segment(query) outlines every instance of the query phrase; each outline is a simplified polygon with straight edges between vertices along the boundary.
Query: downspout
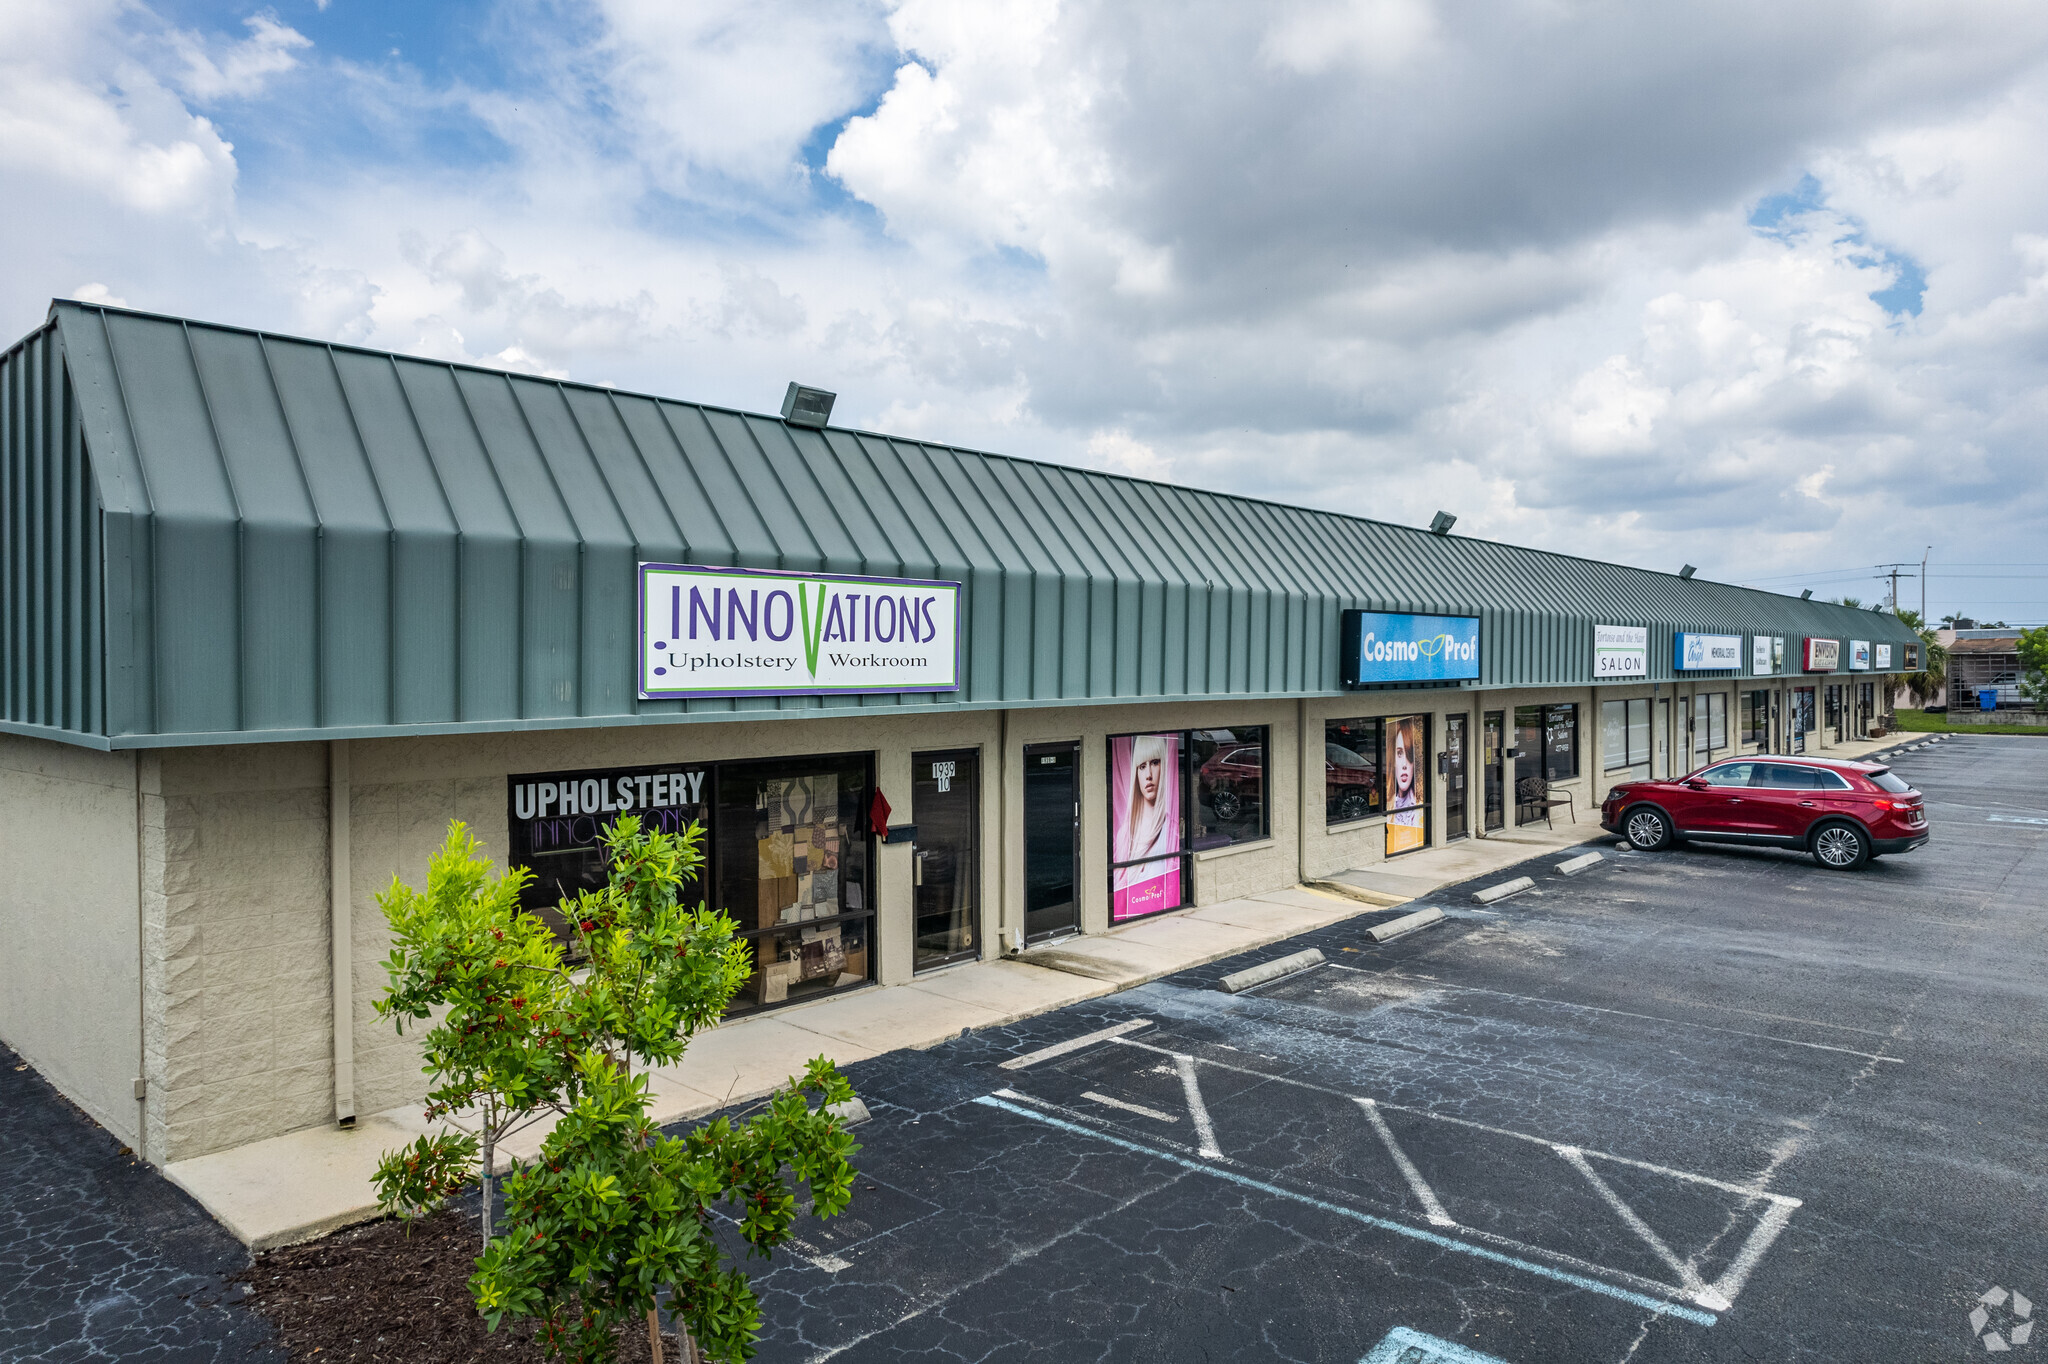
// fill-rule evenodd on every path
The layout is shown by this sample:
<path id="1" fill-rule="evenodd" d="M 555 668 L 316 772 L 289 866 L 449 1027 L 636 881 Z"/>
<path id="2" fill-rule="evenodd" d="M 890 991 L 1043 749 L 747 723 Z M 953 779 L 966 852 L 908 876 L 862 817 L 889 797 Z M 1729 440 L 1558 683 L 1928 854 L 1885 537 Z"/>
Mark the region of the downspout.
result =
<path id="1" fill-rule="evenodd" d="M 353 1070 L 352 951 L 350 852 L 350 816 L 351 796 L 348 740 L 330 740 L 330 909 L 333 1061 L 335 1118 L 340 1127 L 353 1127 L 356 1118 Z"/>
<path id="2" fill-rule="evenodd" d="M 999 732 L 997 774 L 998 780 L 998 834 L 997 941 L 998 955 L 1015 954 L 1023 947 L 1021 926 L 1012 926 L 1011 918 L 1010 868 L 1012 839 L 1008 810 L 1010 755 L 1009 748 L 1010 710 L 1006 708 L 998 712 Z"/>
<path id="3" fill-rule="evenodd" d="M 1305 883 L 1311 878 L 1307 859 L 1308 845 L 1307 833 L 1308 811 L 1311 807 L 1309 752 L 1310 745 L 1306 696 L 1297 699 L 1298 755 L 1297 814 L 1297 847 L 1298 881 Z"/>
<path id="4" fill-rule="evenodd" d="M 137 1133 L 135 1149 L 139 1163 L 147 1164 L 147 942 L 145 896 L 145 811 L 142 781 L 142 749 L 133 752 L 135 803 L 136 870 L 137 880 L 138 1060 L 132 1087 L 137 1107 Z"/>

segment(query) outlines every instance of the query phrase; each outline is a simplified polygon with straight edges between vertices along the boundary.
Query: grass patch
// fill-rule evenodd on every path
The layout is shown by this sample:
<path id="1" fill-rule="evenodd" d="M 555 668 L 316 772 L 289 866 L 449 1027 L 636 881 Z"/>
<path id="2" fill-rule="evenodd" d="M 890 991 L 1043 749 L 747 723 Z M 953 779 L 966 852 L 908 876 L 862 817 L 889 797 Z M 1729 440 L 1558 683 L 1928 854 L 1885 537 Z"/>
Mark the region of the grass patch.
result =
<path id="1" fill-rule="evenodd" d="M 1991 724 L 1949 723 L 1949 716 L 1945 714 L 1929 714 L 1925 711 L 1901 708 L 1895 714 L 1897 731 L 1912 733 L 1966 733 L 1971 734 L 2048 736 L 2048 726 L 2005 724 Z"/>

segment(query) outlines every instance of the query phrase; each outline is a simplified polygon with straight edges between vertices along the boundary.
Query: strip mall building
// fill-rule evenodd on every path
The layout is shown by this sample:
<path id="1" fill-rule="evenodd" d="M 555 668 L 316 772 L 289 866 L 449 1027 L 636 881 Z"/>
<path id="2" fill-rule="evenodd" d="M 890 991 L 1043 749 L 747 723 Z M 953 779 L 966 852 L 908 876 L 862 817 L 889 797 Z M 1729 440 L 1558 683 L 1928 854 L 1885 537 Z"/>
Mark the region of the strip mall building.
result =
<path id="1" fill-rule="evenodd" d="M 534 907 L 603 875 L 593 838 L 619 811 L 708 830 L 707 895 L 753 939 L 759 968 L 734 1010 L 779 1009 L 1163 912 L 1263 891 L 1550 816 L 1592 822 L 1613 779 L 1680 771 L 1730 751 L 1822 751 L 1878 720 L 1919 641 L 1891 616 L 1380 522 L 789 420 L 66 302 L 0 361 L 0 937 L 7 949 L 0 1036 L 103 1124 L 159 1164 L 412 1101 L 425 1088 L 414 1049 L 374 1016 L 387 938 L 373 895 L 396 876 L 416 881 L 453 818 L 535 873 Z"/>

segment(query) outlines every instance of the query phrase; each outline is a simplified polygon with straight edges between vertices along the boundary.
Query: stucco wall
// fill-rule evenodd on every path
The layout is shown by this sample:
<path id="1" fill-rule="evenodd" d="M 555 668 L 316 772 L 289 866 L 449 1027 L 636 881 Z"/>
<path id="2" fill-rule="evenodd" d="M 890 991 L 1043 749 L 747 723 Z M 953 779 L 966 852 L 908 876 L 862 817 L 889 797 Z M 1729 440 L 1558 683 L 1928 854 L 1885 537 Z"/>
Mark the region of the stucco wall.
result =
<path id="1" fill-rule="evenodd" d="M 26 737 L 0 735 L 0 928 L 7 980 L 0 992 L 0 1037 L 94 1118 L 132 1146 L 137 1141 L 139 1110 L 132 1083 L 141 1070 L 136 762 L 132 755 L 103 753 Z"/>
<path id="2" fill-rule="evenodd" d="M 150 1154 L 155 1161 L 184 1159 L 327 1120 L 333 1115 L 328 946 L 326 747 L 318 743 L 167 750 L 144 755 L 145 917 L 152 945 L 147 994 Z"/>

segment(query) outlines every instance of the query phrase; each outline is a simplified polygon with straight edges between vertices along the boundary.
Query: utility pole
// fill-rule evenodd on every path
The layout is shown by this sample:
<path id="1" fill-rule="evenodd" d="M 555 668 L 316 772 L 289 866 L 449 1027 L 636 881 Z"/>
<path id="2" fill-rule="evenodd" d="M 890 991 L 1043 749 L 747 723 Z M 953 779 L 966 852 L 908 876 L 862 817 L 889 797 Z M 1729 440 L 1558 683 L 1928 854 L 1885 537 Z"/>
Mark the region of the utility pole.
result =
<path id="1" fill-rule="evenodd" d="M 1888 577 L 1890 581 L 1890 608 L 1895 616 L 1898 610 L 1897 584 L 1901 576 L 1911 577 L 1916 575 L 1902 571 L 1912 568 L 1912 564 L 1905 562 L 1877 565 L 1880 582 Z M 1923 621 L 1924 619 L 1924 573 L 1923 576 Z"/>
<path id="2" fill-rule="evenodd" d="M 1920 578 L 1921 586 L 1921 607 L 1920 616 L 1921 628 L 1925 629 L 1927 625 L 1926 591 L 1928 560 L 1931 555 L 1931 545 L 1924 551 Z"/>

